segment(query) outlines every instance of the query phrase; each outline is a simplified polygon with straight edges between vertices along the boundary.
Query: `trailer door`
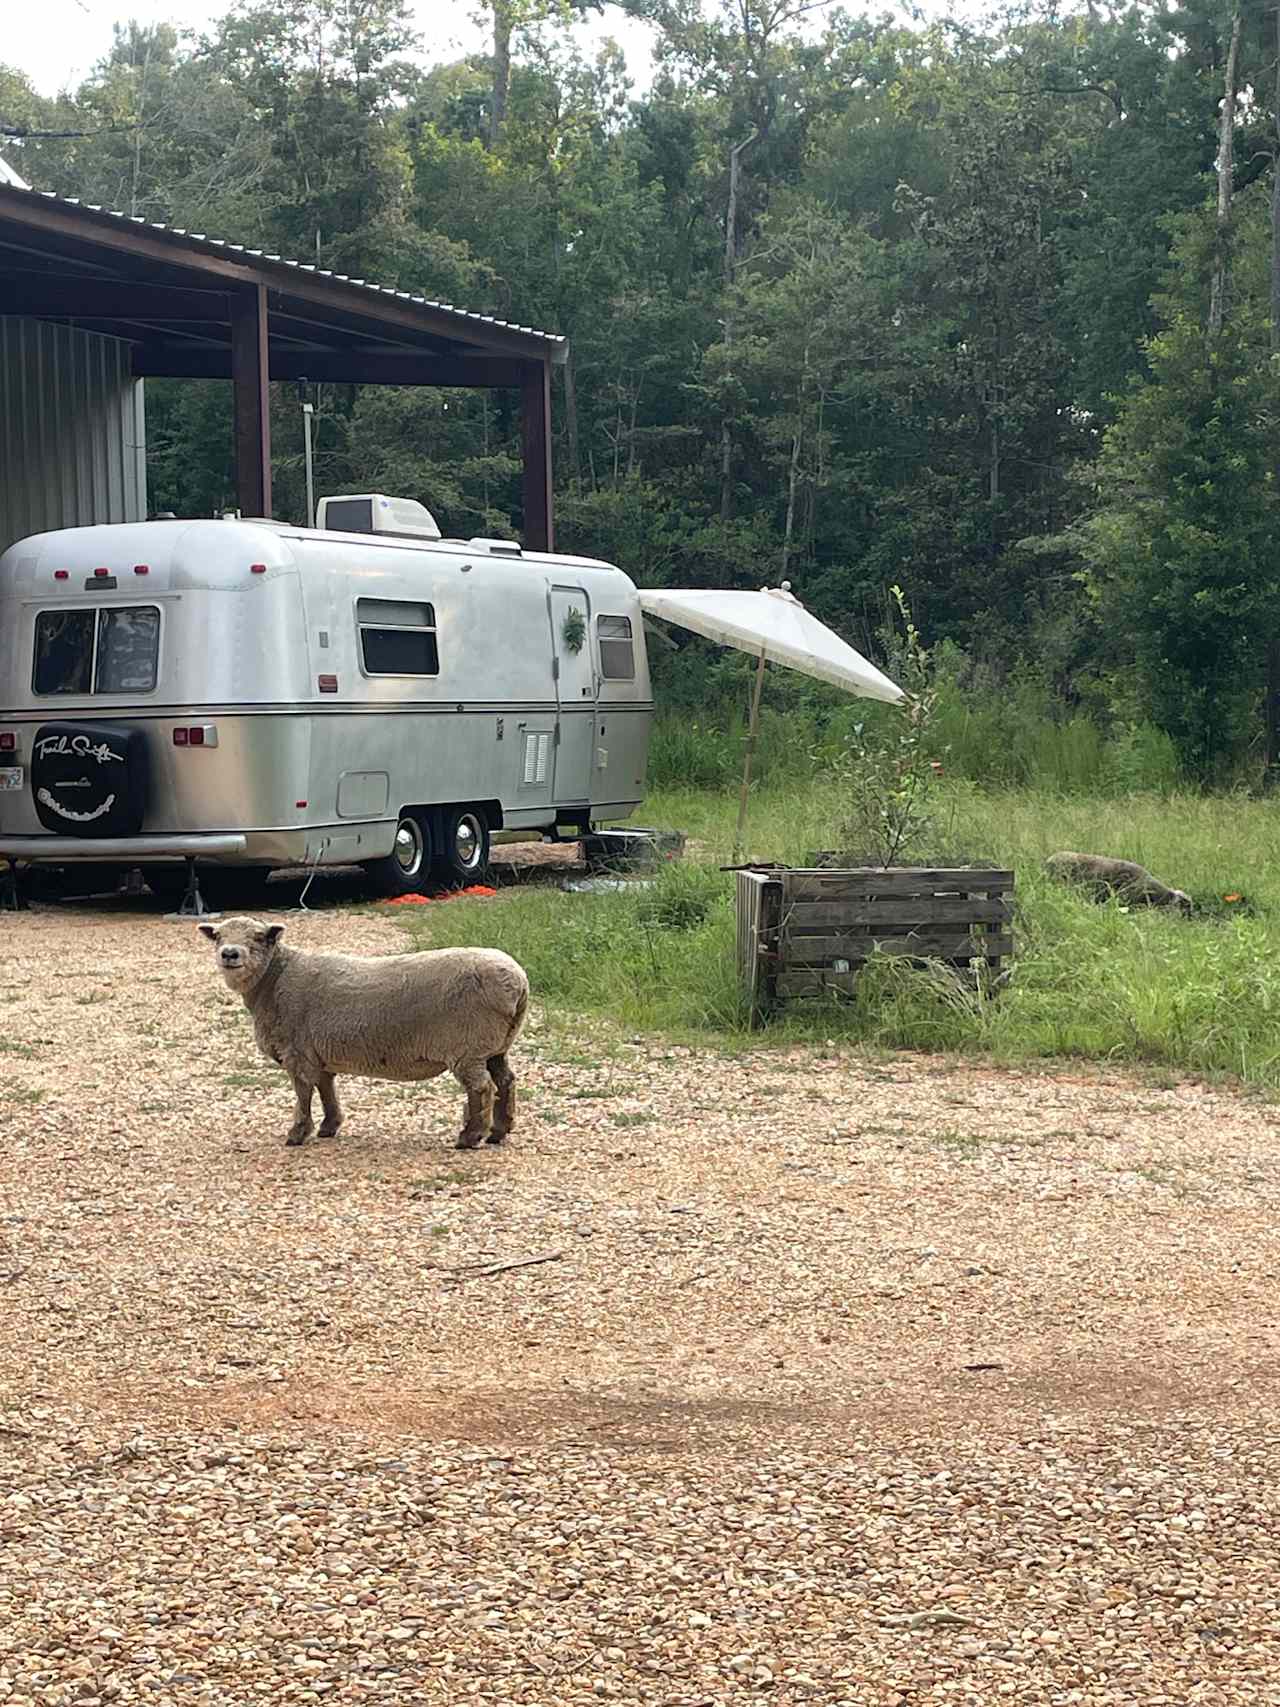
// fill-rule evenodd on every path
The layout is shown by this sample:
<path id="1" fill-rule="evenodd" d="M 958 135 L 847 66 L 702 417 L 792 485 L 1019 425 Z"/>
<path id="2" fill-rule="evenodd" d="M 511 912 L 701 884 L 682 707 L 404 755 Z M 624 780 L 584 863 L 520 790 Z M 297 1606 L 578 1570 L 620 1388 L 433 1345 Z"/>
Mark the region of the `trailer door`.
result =
<path id="1" fill-rule="evenodd" d="M 596 683 L 590 633 L 590 602 L 584 589 L 574 586 L 554 585 L 549 592 L 558 705 L 553 799 L 558 806 L 585 804 L 590 798 L 596 703 Z"/>

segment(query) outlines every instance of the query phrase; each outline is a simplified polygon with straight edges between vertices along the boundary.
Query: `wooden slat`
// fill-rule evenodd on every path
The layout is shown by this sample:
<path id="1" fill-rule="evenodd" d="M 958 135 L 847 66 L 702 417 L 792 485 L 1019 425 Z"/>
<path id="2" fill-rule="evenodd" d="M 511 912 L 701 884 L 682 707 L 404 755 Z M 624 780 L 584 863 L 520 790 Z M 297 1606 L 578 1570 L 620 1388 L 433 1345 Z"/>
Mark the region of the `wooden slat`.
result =
<path id="1" fill-rule="evenodd" d="M 740 977 L 750 1005 L 751 1024 L 757 1023 L 771 1008 L 776 997 L 775 985 L 776 949 L 781 886 L 776 877 L 763 873 L 739 870 L 736 874 L 737 959 Z"/>
<path id="2" fill-rule="evenodd" d="M 922 896 L 816 902 L 801 900 L 784 907 L 783 926 L 788 935 L 794 935 L 831 926 L 850 927 L 865 925 L 878 927 L 909 926 L 954 923 L 1008 923 L 1012 917 L 1012 904 L 1006 899 L 951 896 Z"/>
<path id="3" fill-rule="evenodd" d="M 982 894 L 1003 893 L 1014 889 L 1014 875 L 1011 870 L 931 869 L 916 870 L 858 871 L 792 870 L 783 873 L 784 905 L 801 900 L 828 901 L 846 898 L 855 899 L 879 895 Z"/>
<path id="4" fill-rule="evenodd" d="M 1010 935 L 994 932 L 982 935 L 959 932 L 928 934 L 922 932 L 898 936 L 875 936 L 791 938 L 784 943 L 783 968 L 823 966 L 838 958 L 853 962 L 864 961 L 876 952 L 919 958 L 958 960 L 999 957 L 1012 952 L 1013 940 Z"/>
<path id="5" fill-rule="evenodd" d="M 777 986 L 778 996 L 782 999 L 794 996 L 817 995 L 836 993 L 847 996 L 854 995 L 857 982 L 857 973 L 842 974 L 814 971 L 786 972 L 779 977 Z"/>
<path id="6" fill-rule="evenodd" d="M 780 1002 L 791 998 L 834 994 L 846 997 L 852 997 L 857 989 L 860 969 L 852 969 L 849 973 L 840 974 L 818 969 L 799 969 L 782 974 L 777 981 L 777 997 Z"/>
<path id="7" fill-rule="evenodd" d="M 752 997 L 753 1018 L 786 997 L 827 993 L 853 994 L 861 968 L 876 953 L 951 965 L 963 976 L 970 961 L 983 961 L 994 970 L 1015 949 L 1012 931 L 1014 874 L 1009 869 L 943 868 L 885 870 L 829 868 L 738 873 L 739 962 Z M 848 969 L 834 971 L 837 960 Z"/>
<path id="8" fill-rule="evenodd" d="M 749 996 L 754 993 L 756 924 L 758 912 L 759 882 L 754 873 L 739 871 L 735 879 L 736 950 L 739 976 Z"/>

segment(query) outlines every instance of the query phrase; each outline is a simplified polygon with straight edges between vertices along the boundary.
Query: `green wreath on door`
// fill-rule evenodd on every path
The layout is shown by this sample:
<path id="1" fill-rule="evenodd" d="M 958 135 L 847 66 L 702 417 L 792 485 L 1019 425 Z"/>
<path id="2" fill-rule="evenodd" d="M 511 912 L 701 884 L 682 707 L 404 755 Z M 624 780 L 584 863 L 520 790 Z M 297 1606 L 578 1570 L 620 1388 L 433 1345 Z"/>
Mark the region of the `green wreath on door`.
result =
<path id="1" fill-rule="evenodd" d="M 575 654 L 581 650 L 586 638 L 586 626 L 584 614 L 578 607 L 570 607 L 563 620 L 561 631 L 561 637 L 567 650 Z"/>

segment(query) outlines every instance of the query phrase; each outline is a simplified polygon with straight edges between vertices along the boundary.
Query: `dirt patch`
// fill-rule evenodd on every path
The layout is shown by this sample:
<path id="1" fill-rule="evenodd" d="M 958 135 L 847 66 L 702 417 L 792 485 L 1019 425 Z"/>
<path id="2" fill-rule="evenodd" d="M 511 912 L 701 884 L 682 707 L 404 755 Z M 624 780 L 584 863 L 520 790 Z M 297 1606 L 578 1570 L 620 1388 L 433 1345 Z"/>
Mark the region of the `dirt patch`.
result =
<path id="1" fill-rule="evenodd" d="M 813 1703 L 1279 1701 L 1274 1581 L 1280 1562 L 1280 1493 L 1275 1462 L 1279 1170 L 1273 1110 L 1190 1084 L 1159 1091 L 1105 1073 L 1017 1074 L 933 1060 L 794 1049 L 730 1058 L 534 1020 L 519 1056 L 523 1123 L 504 1152 L 457 1154 L 454 1089 L 347 1081 L 348 1126 L 338 1140 L 285 1151 L 292 1097 L 281 1073 L 256 1055 L 244 1010 L 220 985 L 196 931 L 121 904 L 6 916 L 0 938 L 0 1702 L 253 1700 L 717 1703 L 758 1695 Z M 291 940 L 379 954 L 404 946 L 396 925 L 371 911 L 290 915 Z M 553 1250 L 557 1261 L 482 1276 L 476 1268 Z"/>

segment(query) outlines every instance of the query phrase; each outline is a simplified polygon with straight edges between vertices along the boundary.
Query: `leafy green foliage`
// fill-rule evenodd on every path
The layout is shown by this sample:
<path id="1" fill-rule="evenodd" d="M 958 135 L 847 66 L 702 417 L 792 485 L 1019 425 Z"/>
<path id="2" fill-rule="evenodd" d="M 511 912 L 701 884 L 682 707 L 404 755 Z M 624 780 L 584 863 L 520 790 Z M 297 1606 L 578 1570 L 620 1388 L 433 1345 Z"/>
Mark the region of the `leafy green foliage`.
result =
<path id="1" fill-rule="evenodd" d="M 1269 195 L 1275 159 L 1273 20 L 1253 6 L 1244 15 L 1232 225 L 1220 244 L 1210 202 L 1229 15 L 1198 3 L 1169 10 L 1014 8 L 980 26 L 896 22 L 758 0 L 626 0 L 654 29 L 657 75 L 638 99 L 615 47 L 584 57 L 569 26 L 594 0 L 477 0 L 488 51 L 437 63 L 413 33 L 409 0 L 237 0 L 200 40 L 130 23 L 79 89 L 50 102 L 0 66 L 0 118 L 21 132 L 5 151 L 35 185 L 568 334 L 572 348 L 554 397 L 560 545 L 619 563 L 640 583 L 754 588 L 786 576 L 807 605 L 863 650 L 881 656 L 889 585 L 901 585 L 938 669 L 937 731 L 963 775 L 1119 790 L 1131 776 L 1223 783 L 1253 770 L 1266 655 L 1280 631 L 1272 583 L 1277 377 L 1271 352 Z M 511 393 L 314 386 L 318 490 L 387 488 L 423 499 L 450 535 L 520 531 L 520 411 Z M 148 407 L 153 506 L 201 515 L 233 501 L 226 388 L 152 383 Z M 717 778 L 735 741 L 726 718 L 732 672 L 696 642 L 659 679 L 693 681 L 701 735 L 665 726 L 654 745 L 658 775 Z M 848 737 L 840 706 L 801 696 L 771 706 L 759 762 L 792 739 L 791 772 Z M 273 424 L 279 513 L 304 516 L 299 394 L 276 385 Z M 1227 329 L 1211 351 L 1202 334 L 1213 257 L 1231 268 Z M 741 167 L 727 249 L 729 161 Z"/>
<path id="2" fill-rule="evenodd" d="M 1092 588 L 1108 621 L 1117 625 L 1132 644 L 1140 696 L 1152 719 L 1169 733 L 1189 774 L 1211 781 L 1224 753 L 1239 752 L 1247 741 L 1256 705 L 1265 641 L 1280 620 L 1280 580 L 1275 563 L 1275 495 L 1271 475 L 1276 380 L 1265 344 L 1260 348 L 1247 319 L 1239 316 L 1211 341 L 1182 303 L 1170 298 L 1166 308 L 1171 324 L 1148 344 L 1149 377 L 1133 387 L 1106 439 L 1098 476 L 1104 503 L 1091 525 Z M 1178 251 L 1187 267 L 1195 267 L 1197 230 L 1193 227 Z"/>
<path id="3" fill-rule="evenodd" d="M 567 611 L 561 624 L 561 639 L 569 652 L 574 653 L 580 652 L 586 637 L 586 626 L 584 614 L 578 607 L 574 606 Z"/>
<path id="4" fill-rule="evenodd" d="M 833 768 L 833 786 L 846 804 L 837 826 L 841 855 L 883 867 L 921 862 L 934 851 L 927 846 L 936 829 L 931 800 L 941 759 L 934 746 L 933 727 L 939 698 L 927 651 L 923 645 L 900 587 L 891 588 L 903 630 L 894 648 L 895 679 L 904 692 L 905 700 L 881 710 L 878 719 L 860 721 L 852 727 L 847 746 Z"/>

